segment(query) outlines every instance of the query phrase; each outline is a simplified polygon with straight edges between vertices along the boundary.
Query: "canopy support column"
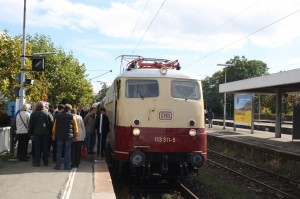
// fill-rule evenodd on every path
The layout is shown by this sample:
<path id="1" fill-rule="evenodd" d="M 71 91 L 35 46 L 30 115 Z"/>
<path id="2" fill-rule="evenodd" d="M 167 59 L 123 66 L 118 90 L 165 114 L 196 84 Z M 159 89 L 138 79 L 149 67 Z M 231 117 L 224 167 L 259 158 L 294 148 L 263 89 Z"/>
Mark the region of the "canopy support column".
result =
<path id="1" fill-rule="evenodd" d="M 282 116 L 281 118 L 282 111 L 281 108 L 282 110 L 282 92 L 278 87 L 276 90 L 276 112 L 275 121 L 276 119 L 275 126 L 275 138 L 281 138 L 281 120 Z"/>

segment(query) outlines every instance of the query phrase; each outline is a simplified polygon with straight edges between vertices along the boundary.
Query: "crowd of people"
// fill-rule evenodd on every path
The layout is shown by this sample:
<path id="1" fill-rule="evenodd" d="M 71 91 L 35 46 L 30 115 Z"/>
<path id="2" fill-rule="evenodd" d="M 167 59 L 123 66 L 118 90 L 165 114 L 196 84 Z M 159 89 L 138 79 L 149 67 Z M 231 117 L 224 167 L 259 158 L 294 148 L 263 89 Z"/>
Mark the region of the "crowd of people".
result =
<path id="1" fill-rule="evenodd" d="M 40 101 L 32 107 L 28 104 L 24 104 L 16 113 L 14 117 L 15 129 L 17 145 L 17 159 L 20 161 L 29 161 L 29 158 L 28 154 L 32 153 L 32 166 L 40 167 L 42 162 L 44 166 L 48 166 L 49 164 L 48 160 L 52 153 L 52 160 L 56 162 L 54 169 L 58 170 L 61 169 L 61 164 L 63 164 L 63 169 L 68 170 L 75 167 L 79 167 L 81 160 L 81 150 L 82 146 L 86 146 L 89 154 L 96 154 L 102 157 L 105 155 L 105 149 L 106 137 L 109 131 L 109 122 L 105 108 L 101 108 L 98 113 L 94 107 L 92 107 L 86 112 L 81 105 L 78 110 L 74 109 L 70 104 L 59 104 L 55 110 L 51 109 L 47 103 Z M 28 146 L 31 139 L 32 146 L 31 151 L 32 152 L 28 153 Z M 96 142 L 97 138 L 97 149 L 94 150 Z"/>

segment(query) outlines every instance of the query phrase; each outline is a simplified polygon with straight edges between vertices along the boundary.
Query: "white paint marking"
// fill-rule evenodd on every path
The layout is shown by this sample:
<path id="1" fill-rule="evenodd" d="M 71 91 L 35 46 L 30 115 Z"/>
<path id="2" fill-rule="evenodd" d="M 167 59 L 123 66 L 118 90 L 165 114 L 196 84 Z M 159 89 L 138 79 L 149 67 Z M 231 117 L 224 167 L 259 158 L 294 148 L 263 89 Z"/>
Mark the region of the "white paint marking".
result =
<path id="1" fill-rule="evenodd" d="M 69 199 L 71 193 L 74 180 L 75 176 L 75 175 L 77 168 L 73 168 L 71 171 L 67 182 L 65 188 L 62 198 L 63 199 Z"/>

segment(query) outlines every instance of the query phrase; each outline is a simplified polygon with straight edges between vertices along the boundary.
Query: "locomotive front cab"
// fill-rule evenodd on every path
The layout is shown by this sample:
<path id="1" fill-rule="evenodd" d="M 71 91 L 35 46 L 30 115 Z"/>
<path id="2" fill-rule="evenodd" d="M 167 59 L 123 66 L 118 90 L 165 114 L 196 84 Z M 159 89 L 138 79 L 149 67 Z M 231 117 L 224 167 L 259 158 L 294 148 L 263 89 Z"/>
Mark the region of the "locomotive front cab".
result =
<path id="1" fill-rule="evenodd" d="M 113 158 L 122 163 L 130 164 L 132 168 L 141 168 L 149 173 L 154 170 L 161 174 L 167 174 L 175 164 L 176 168 L 185 167 L 196 169 L 202 166 L 206 156 L 206 136 L 205 132 L 203 99 L 200 81 L 185 74 L 177 70 L 168 70 L 164 73 L 161 69 L 134 69 L 125 72 L 117 78 L 114 84 L 113 101 L 110 105 L 113 109 L 110 120 L 114 126 L 113 138 Z"/>

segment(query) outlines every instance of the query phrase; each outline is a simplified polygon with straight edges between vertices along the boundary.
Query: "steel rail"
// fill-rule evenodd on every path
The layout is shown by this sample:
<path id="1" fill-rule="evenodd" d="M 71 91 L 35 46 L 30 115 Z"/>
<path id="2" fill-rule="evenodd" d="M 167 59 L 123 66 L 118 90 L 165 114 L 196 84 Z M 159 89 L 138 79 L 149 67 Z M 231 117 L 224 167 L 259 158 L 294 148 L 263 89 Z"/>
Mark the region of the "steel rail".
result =
<path id="1" fill-rule="evenodd" d="M 271 190 L 282 195 L 293 199 L 297 199 L 297 198 L 289 194 L 279 190 L 271 186 L 259 181 L 255 179 L 245 175 L 230 168 L 214 161 L 209 159 L 205 160 L 208 162 L 214 163 L 212 164 L 218 165 L 218 166 L 230 171 L 244 178 L 254 182 L 269 189 L 270 190 Z"/>
<path id="2" fill-rule="evenodd" d="M 178 181 L 177 180 L 178 185 L 181 190 L 183 190 L 184 194 L 187 195 L 188 198 L 191 199 L 199 199 L 199 197 L 198 197 L 190 190 L 184 185 Z"/>
<path id="3" fill-rule="evenodd" d="M 270 171 L 256 166 L 245 162 L 243 162 L 239 160 L 223 154 L 217 152 L 212 150 L 207 149 L 208 152 L 211 152 L 223 157 L 225 157 L 229 159 L 233 160 L 241 164 L 243 164 L 256 169 L 267 173 L 275 176 L 279 178 L 281 178 L 292 183 L 293 183 L 299 187 L 300 187 L 299 181 L 298 183 L 297 181 L 286 177 L 275 173 Z"/>

